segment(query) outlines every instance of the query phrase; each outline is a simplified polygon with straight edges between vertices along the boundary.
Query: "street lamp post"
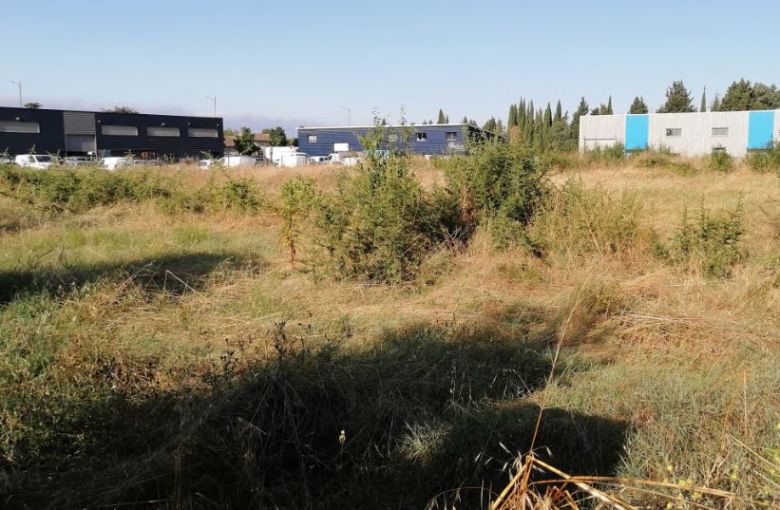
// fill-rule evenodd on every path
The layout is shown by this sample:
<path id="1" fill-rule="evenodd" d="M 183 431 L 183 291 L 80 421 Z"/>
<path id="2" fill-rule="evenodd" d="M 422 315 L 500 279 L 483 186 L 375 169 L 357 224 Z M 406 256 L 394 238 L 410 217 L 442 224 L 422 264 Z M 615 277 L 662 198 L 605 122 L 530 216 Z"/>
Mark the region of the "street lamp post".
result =
<path id="1" fill-rule="evenodd" d="M 22 92 L 22 83 L 20 80 L 19 82 L 15 81 L 10 82 L 18 87 L 19 95 L 19 103 L 20 107 L 23 107 Z"/>
<path id="2" fill-rule="evenodd" d="M 342 110 L 343 109 L 347 112 L 348 118 L 348 126 L 351 126 L 351 108 L 344 106 L 342 106 Z"/>
<path id="3" fill-rule="evenodd" d="M 205 97 L 213 102 L 213 115 L 216 119 L 217 115 L 217 97 L 215 96 L 207 96 Z"/>

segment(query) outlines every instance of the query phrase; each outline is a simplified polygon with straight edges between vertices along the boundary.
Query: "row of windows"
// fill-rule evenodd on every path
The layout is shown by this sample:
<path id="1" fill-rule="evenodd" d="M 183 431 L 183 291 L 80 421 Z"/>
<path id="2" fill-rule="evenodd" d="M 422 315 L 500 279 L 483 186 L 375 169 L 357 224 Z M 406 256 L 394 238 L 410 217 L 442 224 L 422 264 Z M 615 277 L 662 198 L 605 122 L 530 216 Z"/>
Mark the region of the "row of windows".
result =
<path id="1" fill-rule="evenodd" d="M 711 131 L 713 137 L 724 137 L 729 136 L 729 127 L 713 127 Z M 667 137 L 682 137 L 682 128 L 667 128 L 665 131 Z"/>
<path id="2" fill-rule="evenodd" d="M 40 127 L 39 122 L 0 121 L 0 133 L 20 133 L 35 134 L 40 133 Z M 101 125 L 101 134 L 108 136 L 138 136 L 139 132 L 139 128 L 135 126 L 107 125 Z M 147 136 L 154 137 L 181 137 L 181 130 L 177 127 L 154 126 L 147 128 Z M 217 129 L 209 128 L 188 128 L 188 136 L 192 138 L 218 138 L 219 134 Z"/>
<path id="3" fill-rule="evenodd" d="M 108 125 L 103 125 L 101 128 L 101 134 L 109 136 L 138 136 L 139 132 L 138 127 L 134 126 Z M 154 126 L 152 127 L 147 127 L 147 136 L 154 137 L 181 137 L 181 130 L 177 127 Z M 188 136 L 192 138 L 218 138 L 219 134 L 217 129 L 209 128 L 188 128 Z"/>
<path id="4" fill-rule="evenodd" d="M 446 132 L 446 142 L 453 142 L 457 141 L 457 132 Z M 427 132 L 416 132 L 416 140 L 419 142 L 427 141 Z M 398 134 L 392 133 L 388 135 L 388 143 L 398 143 Z M 317 135 L 308 135 L 308 143 L 313 144 L 317 143 L 318 138 Z"/>

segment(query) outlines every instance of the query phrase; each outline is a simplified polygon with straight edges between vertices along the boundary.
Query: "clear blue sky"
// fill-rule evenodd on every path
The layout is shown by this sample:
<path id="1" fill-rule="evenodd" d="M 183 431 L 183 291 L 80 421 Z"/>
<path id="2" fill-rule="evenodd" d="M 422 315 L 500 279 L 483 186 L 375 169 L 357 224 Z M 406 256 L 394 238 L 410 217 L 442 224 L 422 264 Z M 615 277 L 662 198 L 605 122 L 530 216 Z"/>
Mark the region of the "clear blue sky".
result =
<path id="1" fill-rule="evenodd" d="M 299 125 L 345 124 L 348 116 L 341 106 L 351 107 L 353 124 L 369 123 L 375 109 L 395 121 L 403 105 L 410 122 L 432 119 L 442 107 L 454 122 L 466 115 L 482 122 L 493 114 L 505 119 L 509 103 L 525 96 L 539 104 L 561 98 L 565 110 L 573 110 L 582 94 L 594 106 L 612 96 L 616 112 L 625 111 L 634 95 L 643 95 L 652 109 L 660 105 L 667 84 L 679 78 L 695 93 L 696 104 L 705 85 L 710 99 L 738 77 L 780 84 L 780 4 L 777 0 L 727 1 L 658 0 L 650 3 L 615 0 L 527 1 L 395 0 L 391 2 L 322 0 L 318 2 L 170 0 L 8 0 L 1 2 L 3 51 L 0 69 L 0 105 L 12 105 L 18 102 L 12 80 L 22 80 L 25 101 L 40 101 L 44 106 L 91 109 L 118 104 L 132 105 L 144 112 L 211 115 L 211 105 L 205 95 L 218 96 L 218 112 L 232 128 L 247 124 L 256 129 L 278 123 L 289 129 Z"/>

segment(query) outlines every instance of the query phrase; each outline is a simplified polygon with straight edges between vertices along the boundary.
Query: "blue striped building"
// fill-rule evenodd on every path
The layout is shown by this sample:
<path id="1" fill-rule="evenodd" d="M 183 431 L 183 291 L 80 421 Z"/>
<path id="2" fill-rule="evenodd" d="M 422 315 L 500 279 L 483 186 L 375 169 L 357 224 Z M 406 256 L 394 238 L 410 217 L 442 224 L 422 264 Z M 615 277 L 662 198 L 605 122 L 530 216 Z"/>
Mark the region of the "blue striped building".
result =
<path id="1" fill-rule="evenodd" d="M 579 148 L 583 151 L 620 144 L 624 145 L 627 151 L 641 150 L 650 148 L 667 149 L 672 152 L 692 156 L 709 154 L 715 151 L 723 151 L 738 157 L 746 155 L 748 151 L 765 149 L 780 142 L 780 111 L 766 110 L 762 111 L 742 111 L 612 115 L 584 116 L 580 118 L 580 133 Z"/>
<path id="2" fill-rule="evenodd" d="M 462 153 L 466 150 L 467 140 L 472 137 L 492 137 L 493 135 L 473 126 L 462 124 L 439 124 L 437 125 L 403 126 L 382 126 L 386 148 L 404 148 L 419 155 L 442 155 Z M 326 156 L 330 154 L 365 150 L 361 141 L 375 126 L 356 126 L 352 127 L 302 127 L 298 129 L 298 149 L 309 156 Z"/>

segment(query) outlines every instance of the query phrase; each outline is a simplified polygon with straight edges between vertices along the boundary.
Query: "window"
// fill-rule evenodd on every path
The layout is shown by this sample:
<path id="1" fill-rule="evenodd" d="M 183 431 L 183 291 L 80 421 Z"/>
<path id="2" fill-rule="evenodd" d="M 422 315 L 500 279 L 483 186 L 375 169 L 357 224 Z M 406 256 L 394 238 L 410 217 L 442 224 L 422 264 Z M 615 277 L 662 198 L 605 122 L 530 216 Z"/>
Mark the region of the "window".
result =
<path id="1" fill-rule="evenodd" d="M 727 127 L 713 127 L 712 130 L 712 136 L 718 137 L 721 136 L 728 136 L 729 134 L 729 128 Z"/>
<path id="2" fill-rule="evenodd" d="M 417 132 L 416 135 L 416 140 L 419 142 L 427 141 L 427 132 Z"/>
<path id="3" fill-rule="evenodd" d="M 103 135 L 116 136 L 138 136 L 138 128 L 134 126 L 107 125 L 106 125 L 101 126 L 101 132 Z"/>
<path id="4" fill-rule="evenodd" d="M 682 134 L 682 129 L 680 128 L 667 128 L 666 131 L 666 136 L 669 137 L 680 137 Z"/>
<path id="5" fill-rule="evenodd" d="M 344 152 L 349 152 L 350 148 L 349 143 L 334 143 L 334 148 L 333 152 L 337 153 Z"/>
<path id="6" fill-rule="evenodd" d="M 39 123 L 35 122 L 7 121 L 0 121 L 0 132 L 9 133 L 40 133 L 40 128 Z"/>
<path id="7" fill-rule="evenodd" d="M 399 138 L 397 133 L 391 133 L 389 134 L 388 135 L 388 143 L 394 144 L 398 143 Z"/>
<path id="8" fill-rule="evenodd" d="M 317 135 L 308 135 L 308 143 L 313 144 L 317 143 Z"/>
<path id="9" fill-rule="evenodd" d="M 147 135 L 154 137 L 180 137 L 180 129 L 177 127 L 147 127 Z"/>
<path id="10" fill-rule="evenodd" d="M 449 142 L 456 142 L 457 140 L 457 132 L 446 132 L 446 141 Z"/>
<path id="11" fill-rule="evenodd" d="M 198 138 L 218 138 L 218 130 L 211 128 L 189 128 L 188 133 L 189 137 Z"/>

